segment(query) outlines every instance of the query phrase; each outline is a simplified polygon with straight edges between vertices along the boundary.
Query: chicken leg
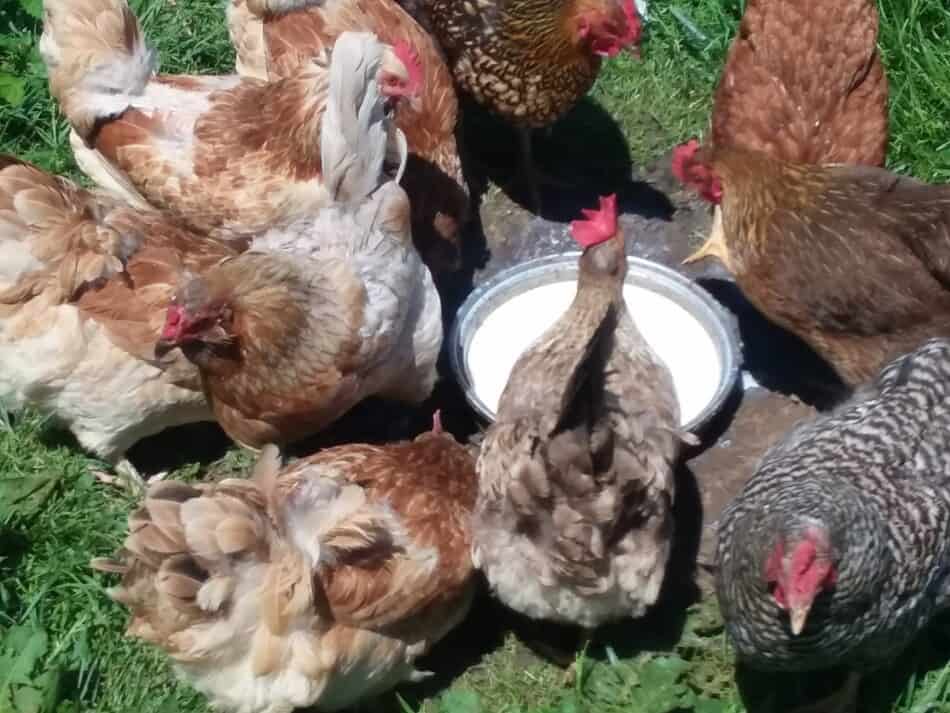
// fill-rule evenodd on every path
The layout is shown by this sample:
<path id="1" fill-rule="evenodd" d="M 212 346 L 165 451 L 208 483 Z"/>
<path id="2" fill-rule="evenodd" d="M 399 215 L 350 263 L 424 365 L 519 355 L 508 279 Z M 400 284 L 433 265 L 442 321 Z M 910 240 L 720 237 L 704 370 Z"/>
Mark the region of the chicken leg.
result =
<path id="1" fill-rule="evenodd" d="M 571 182 L 553 177 L 538 168 L 533 158 L 533 129 L 525 127 L 518 127 L 520 155 L 520 165 L 517 173 L 508 183 L 508 188 L 515 186 L 523 186 L 527 193 L 528 209 L 537 214 L 542 208 L 540 186 L 545 185 L 567 189 L 576 187 L 576 182 Z"/>
<path id="2" fill-rule="evenodd" d="M 856 713 L 859 689 L 861 678 L 860 674 L 850 672 L 842 686 L 830 695 L 811 704 L 794 709 L 791 713 Z"/>
<path id="3" fill-rule="evenodd" d="M 99 481 L 107 484 L 114 485 L 136 494 L 144 492 L 146 487 L 146 479 L 141 475 L 136 467 L 125 457 L 116 462 L 113 468 L 114 476 L 102 471 L 92 471 L 93 476 Z M 158 482 L 168 475 L 167 471 L 163 471 L 152 476 L 147 482 Z"/>
<path id="4" fill-rule="evenodd" d="M 595 629 L 585 629 L 581 632 L 575 656 L 564 673 L 563 682 L 563 687 L 573 687 L 583 672 L 579 669 L 577 656 L 582 653 L 585 657 L 593 642 L 595 633 Z"/>

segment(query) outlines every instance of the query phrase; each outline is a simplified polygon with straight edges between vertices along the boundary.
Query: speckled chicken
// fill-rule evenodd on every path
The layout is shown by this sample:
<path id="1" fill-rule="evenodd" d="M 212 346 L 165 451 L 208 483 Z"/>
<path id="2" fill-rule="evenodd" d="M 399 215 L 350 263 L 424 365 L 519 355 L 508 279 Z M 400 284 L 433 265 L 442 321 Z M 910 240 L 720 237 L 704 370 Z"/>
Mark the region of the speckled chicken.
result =
<path id="1" fill-rule="evenodd" d="M 288 713 L 297 707 L 336 712 L 402 683 L 427 677 L 414 662 L 466 616 L 473 592 L 470 522 L 476 487 L 473 457 L 440 427 L 436 415 L 433 431 L 408 442 L 379 446 L 352 444 L 329 449 L 280 468 L 275 447 L 265 448 L 251 478 L 196 485 L 168 481 L 151 486 L 143 505 L 129 517 L 129 535 L 115 560 L 93 560 L 94 568 L 122 574 L 122 583 L 109 594 L 132 612 L 127 634 L 152 643 L 167 653 L 182 676 L 207 696 L 217 709 L 239 713 Z"/>
<path id="2" fill-rule="evenodd" d="M 458 107 L 452 76 L 434 40 L 393 0 L 330 0 L 322 3 L 311 0 L 232 0 L 228 6 L 228 26 L 237 54 L 237 68 L 240 74 L 274 81 L 292 77 L 332 46 L 344 31 L 372 32 L 383 42 L 394 47 L 414 48 L 420 62 L 409 64 L 409 71 L 421 70 L 418 95 L 410 100 L 396 102 L 394 123 L 405 135 L 410 153 L 402 183 L 411 199 L 413 238 L 427 264 L 436 272 L 458 268 L 461 248 L 459 232 L 466 221 L 469 209 L 468 194 L 455 137 Z"/>
<path id="3" fill-rule="evenodd" d="M 256 235 L 250 243 L 256 265 L 246 256 L 226 280 L 199 274 L 181 286 L 168 310 L 156 352 L 162 355 L 181 352 L 199 368 L 203 386 L 220 424 L 237 441 L 254 449 L 268 443 L 286 444 L 322 430 L 362 400 L 372 395 L 419 404 L 430 395 L 437 377 L 436 364 L 443 337 L 441 303 L 431 275 L 412 243 L 409 200 L 398 182 L 406 160 L 405 140 L 396 128 L 401 155 L 395 180 L 386 180 L 384 160 L 389 142 L 381 92 L 371 79 L 375 71 L 373 64 L 334 61 L 331 67 L 330 94 L 321 122 L 322 180 L 335 197 L 334 203 L 318 213 Z M 346 33 L 334 46 L 334 56 L 350 42 L 376 41 L 370 33 Z"/>
<path id="4" fill-rule="evenodd" d="M 886 366 L 880 374 L 835 411 L 800 425 L 766 455 L 753 477 L 723 515 L 719 527 L 717 590 L 728 632 L 742 660 L 764 670 L 810 671 L 842 665 L 861 673 L 872 670 L 894 659 L 936 613 L 950 603 L 950 340 L 933 340 Z M 853 710 L 857 679 L 854 675 L 829 705 Z"/>
<path id="5" fill-rule="evenodd" d="M 91 192 L 9 156 L 0 156 L 0 329 L 0 398 L 7 409 L 34 408 L 70 430 L 84 448 L 112 463 L 127 477 L 138 477 L 124 454 L 139 440 L 172 426 L 213 419 L 201 389 L 198 371 L 180 355 L 159 363 L 152 352 L 168 302 L 184 274 L 201 272 L 237 254 L 236 247 L 194 235 L 155 211 L 139 211 L 107 195 Z"/>
<path id="6" fill-rule="evenodd" d="M 323 54 L 293 76 L 273 83 L 236 76 L 180 76 L 155 74 L 156 54 L 147 44 L 126 0 L 44 0 L 44 31 L 39 45 L 48 69 L 51 92 L 72 126 L 72 144 L 78 165 L 98 184 L 141 207 L 149 205 L 172 214 L 194 230 L 225 239 L 242 238 L 320 211 L 336 198 L 323 179 L 321 158 L 322 118 L 329 97 L 329 59 Z M 403 50 L 368 41 L 351 46 L 351 52 L 334 52 L 333 60 L 359 66 L 358 61 L 375 67 L 380 90 L 394 101 L 419 90 L 407 65 L 416 61 L 406 46 Z M 395 144 L 394 127 L 386 123 Z"/>
<path id="7" fill-rule="evenodd" d="M 531 155 L 531 130 L 551 125 L 570 110 L 592 87 L 604 58 L 617 56 L 624 48 L 637 47 L 641 32 L 641 21 L 633 0 L 404 0 L 403 4 L 413 10 L 434 33 L 445 53 L 456 82 L 480 104 L 514 124 L 520 130 L 522 158 L 521 178 L 525 181 L 534 203 L 538 205 L 538 185 L 544 178 L 534 165 Z"/>
<path id="8" fill-rule="evenodd" d="M 585 219 L 571 223 L 572 236 L 583 246 L 576 297 L 567 312 L 518 358 L 501 397 L 496 419 L 485 435 L 478 461 L 479 492 L 474 521 L 474 558 L 499 598 L 510 607 L 533 618 L 577 624 L 590 630 L 611 619 L 640 616 L 656 601 L 664 577 L 673 532 L 674 468 L 683 440 L 694 440 L 679 429 L 679 409 L 669 372 L 641 336 L 629 314 L 622 293 L 627 265 L 622 232 L 618 229 L 615 196 L 601 199 L 600 209 L 584 211 Z"/>

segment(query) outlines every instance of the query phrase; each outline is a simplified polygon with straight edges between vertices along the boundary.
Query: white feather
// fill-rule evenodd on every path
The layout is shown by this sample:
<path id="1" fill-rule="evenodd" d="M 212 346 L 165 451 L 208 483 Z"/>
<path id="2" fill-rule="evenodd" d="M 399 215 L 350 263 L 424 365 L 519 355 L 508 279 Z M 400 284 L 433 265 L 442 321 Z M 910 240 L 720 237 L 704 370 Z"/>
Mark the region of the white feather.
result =
<path id="1" fill-rule="evenodd" d="M 379 185 L 389 144 L 389 121 L 385 109 L 385 99 L 380 92 L 377 77 L 385 46 L 371 33 L 344 32 L 337 40 L 332 51 L 328 97 L 321 129 L 322 174 L 328 190 L 335 199 L 345 204 L 356 204 L 368 197 Z M 399 156 L 399 175 L 404 170 L 406 156 L 406 142 L 397 128 L 396 149 Z"/>

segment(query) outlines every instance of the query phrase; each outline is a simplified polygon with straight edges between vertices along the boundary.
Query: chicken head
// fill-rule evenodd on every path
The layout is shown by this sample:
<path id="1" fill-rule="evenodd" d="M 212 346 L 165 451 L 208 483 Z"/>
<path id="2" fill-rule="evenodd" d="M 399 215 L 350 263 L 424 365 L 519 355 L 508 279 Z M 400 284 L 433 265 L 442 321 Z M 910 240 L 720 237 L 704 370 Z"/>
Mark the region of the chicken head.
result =
<path id="1" fill-rule="evenodd" d="M 578 44 L 586 44 L 592 53 L 600 57 L 613 58 L 626 48 L 630 48 L 632 53 L 638 55 L 642 26 L 634 0 L 579 3 L 575 29 Z"/>
<path id="2" fill-rule="evenodd" d="M 581 209 L 584 219 L 572 221 L 570 227 L 572 237 L 584 250 L 579 262 L 579 287 L 594 282 L 600 283 L 612 289 L 622 288 L 627 263 L 625 256 L 623 233 L 618 228 L 616 194 L 599 198 L 599 209 Z"/>
<path id="3" fill-rule="evenodd" d="M 672 159 L 672 171 L 677 180 L 696 191 L 704 200 L 717 205 L 722 201 L 722 188 L 721 181 L 712 168 L 704 160 L 703 148 L 695 138 L 687 142 L 678 146 L 673 150 Z"/>
<path id="4" fill-rule="evenodd" d="M 155 354 L 158 359 L 176 348 L 198 343 L 210 345 L 228 345 L 234 340 L 230 330 L 232 311 L 226 300 L 212 295 L 205 281 L 197 276 L 186 281 L 167 308 L 165 322 L 159 339 L 155 347 Z"/>
<path id="5" fill-rule="evenodd" d="M 379 74 L 380 93 L 394 101 L 404 97 L 411 99 L 419 95 L 423 87 L 423 68 L 418 54 L 411 44 L 404 40 L 400 40 L 392 48 L 391 52 L 384 53 L 384 58 Z"/>
<path id="6" fill-rule="evenodd" d="M 836 580 L 836 570 L 832 561 L 829 539 L 825 531 L 817 527 L 808 527 L 800 534 L 785 540 L 779 540 L 773 548 L 765 564 L 765 580 L 777 605 L 789 613 L 791 634 L 798 636 L 803 630 L 815 599 L 821 592 L 832 588 Z"/>

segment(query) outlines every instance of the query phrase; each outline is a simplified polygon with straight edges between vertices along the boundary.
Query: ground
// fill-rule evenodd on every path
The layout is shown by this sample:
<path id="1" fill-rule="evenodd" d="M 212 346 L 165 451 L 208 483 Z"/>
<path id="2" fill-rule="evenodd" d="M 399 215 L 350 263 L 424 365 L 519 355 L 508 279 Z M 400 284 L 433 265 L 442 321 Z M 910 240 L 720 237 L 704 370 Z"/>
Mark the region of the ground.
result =
<path id="1" fill-rule="evenodd" d="M 685 270 L 735 314 L 743 344 L 746 370 L 760 386 L 736 391 L 717 419 L 702 432 L 703 444 L 689 453 L 679 473 L 678 546 L 662 603 L 647 619 L 609 628 L 582 661 L 574 686 L 564 688 L 562 670 L 534 651 L 573 647 L 575 631 L 523 621 L 482 593 L 465 623 L 436 648 L 424 663 L 437 674 L 425 686 L 406 686 L 366 709 L 386 713 L 727 713 L 780 711 L 794 698 L 825 681 L 759 677 L 736 669 L 707 583 L 717 514 L 749 474 L 764 449 L 827 396 L 827 380 L 815 358 L 791 337 L 777 332 L 752 310 L 720 269 L 709 263 Z M 591 97 L 537 142 L 544 167 L 586 188 L 547 196 L 540 217 L 531 215 L 491 184 L 503 182 L 515 137 L 477 112 L 468 114 L 471 154 L 479 158 L 484 195 L 467 245 L 469 270 L 442 285 L 449 315 L 475 282 L 516 261 L 569 248 L 565 223 L 602 193 L 618 192 L 630 253 L 676 267 L 708 228 L 709 211 L 680 192 L 669 175 L 668 149 L 705 128 L 711 90 L 741 9 L 739 0 L 653 1 L 642 61 L 625 58 L 609 63 Z M 204 700 L 174 679 L 161 655 L 122 636 L 126 614 L 103 594 L 111 580 L 88 569 L 89 558 L 111 553 L 121 541 L 133 499 L 93 481 L 91 470 L 102 465 L 81 453 L 70 439 L 33 414 L 0 420 L 0 713 L 69 711 L 205 713 Z M 892 86 L 890 167 L 930 180 L 950 181 L 950 12 L 942 0 L 882 0 L 882 48 Z M 48 97 L 42 66 L 35 48 L 41 0 L 7 0 L 0 5 L 0 149 L 33 160 L 47 169 L 78 177 L 67 143 L 65 126 Z M 233 65 L 219 0 L 132 0 L 148 35 L 158 45 L 166 71 L 227 72 Z M 937 625 L 890 670 L 868 682 L 862 690 L 862 713 L 933 713 L 950 710 L 950 646 Z M 213 426 L 200 426 L 153 438 L 133 449 L 132 460 L 147 472 L 171 468 L 177 478 L 215 477 L 240 471 L 250 461 Z M 445 380 L 425 408 L 411 414 L 378 405 L 357 409 L 331 432 L 300 449 L 340 440 L 397 438 L 423 429 L 434 405 L 443 406 L 445 426 L 466 438 L 479 430 L 451 381 Z M 617 658 L 606 657 L 604 644 L 610 644 Z"/>

